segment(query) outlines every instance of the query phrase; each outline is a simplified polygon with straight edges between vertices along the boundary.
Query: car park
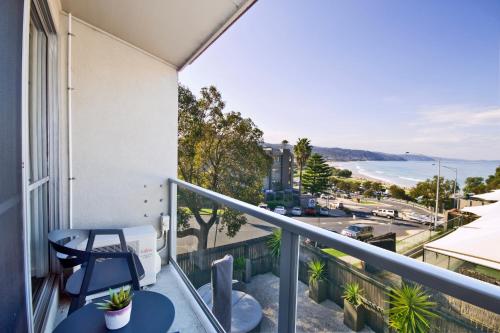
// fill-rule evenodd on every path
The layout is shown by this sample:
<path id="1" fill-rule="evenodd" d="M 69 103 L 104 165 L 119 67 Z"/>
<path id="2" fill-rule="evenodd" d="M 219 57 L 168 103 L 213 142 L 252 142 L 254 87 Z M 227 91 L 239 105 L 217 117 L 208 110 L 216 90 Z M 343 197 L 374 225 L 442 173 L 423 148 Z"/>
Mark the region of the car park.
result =
<path id="1" fill-rule="evenodd" d="M 373 237 L 373 227 L 365 224 L 354 224 L 344 228 L 341 232 L 341 234 L 345 236 L 359 240 L 365 240 Z"/>
<path id="2" fill-rule="evenodd" d="M 302 214 L 302 209 L 299 207 L 293 207 L 291 211 L 291 215 L 296 216 L 301 216 Z"/>
<path id="3" fill-rule="evenodd" d="M 286 215 L 286 210 L 284 206 L 276 206 L 274 210 L 275 213 L 282 215 Z"/>
<path id="4" fill-rule="evenodd" d="M 398 211 L 393 209 L 376 209 L 372 211 L 373 216 L 377 216 L 389 218 L 394 218 L 394 219 L 398 217 Z"/>

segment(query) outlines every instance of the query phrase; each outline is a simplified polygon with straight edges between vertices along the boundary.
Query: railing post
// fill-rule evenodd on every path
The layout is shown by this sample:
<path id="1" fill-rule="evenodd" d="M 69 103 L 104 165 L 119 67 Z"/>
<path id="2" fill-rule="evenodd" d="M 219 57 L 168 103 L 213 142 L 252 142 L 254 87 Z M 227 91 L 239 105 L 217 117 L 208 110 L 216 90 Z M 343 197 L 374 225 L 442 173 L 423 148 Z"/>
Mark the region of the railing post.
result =
<path id="1" fill-rule="evenodd" d="M 176 261 L 176 254 L 177 222 L 177 184 L 173 183 L 169 178 L 168 183 L 168 209 L 169 219 L 168 242 L 168 256 L 169 256 L 168 260 L 170 263 L 170 260 Z"/>
<path id="2" fill-rule="evenodd" d="M 290 232 L 282 228 L 282 233 L 280 255 L 280 276 L 279 299 L 278 333 L 294 333 L 296 329 L 297 295 L 298 274 L 299 264 L 299 235 Z"/>

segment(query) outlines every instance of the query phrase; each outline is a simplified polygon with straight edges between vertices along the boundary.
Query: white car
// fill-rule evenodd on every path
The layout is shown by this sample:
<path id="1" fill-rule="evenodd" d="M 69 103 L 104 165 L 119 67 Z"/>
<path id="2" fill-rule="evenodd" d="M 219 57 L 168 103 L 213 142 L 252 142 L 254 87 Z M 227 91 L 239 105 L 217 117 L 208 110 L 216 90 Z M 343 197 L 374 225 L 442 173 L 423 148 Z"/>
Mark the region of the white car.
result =
<path id="1" fill-rule="evenodd" d="M 284 206 L 276 206 L 274 210 L 275 213 L 282 215 L 286 215 L 286 210 Z"/>
<path id="2" fill-rule="evenodd" d="M 299 207 L 293 207 L 291 211 L 291 215 L 296 216 L 301 216 L 302 214 L 302 209 Z"/>
<path id="3" fill-rule="evenodd" d="M 398 217 L 398 212 L 397 210 L 389 209 L 376 209 L 372 211 L 373 216 L 377 216 L 389 218 L 394 218 L 394 219 Z"/>

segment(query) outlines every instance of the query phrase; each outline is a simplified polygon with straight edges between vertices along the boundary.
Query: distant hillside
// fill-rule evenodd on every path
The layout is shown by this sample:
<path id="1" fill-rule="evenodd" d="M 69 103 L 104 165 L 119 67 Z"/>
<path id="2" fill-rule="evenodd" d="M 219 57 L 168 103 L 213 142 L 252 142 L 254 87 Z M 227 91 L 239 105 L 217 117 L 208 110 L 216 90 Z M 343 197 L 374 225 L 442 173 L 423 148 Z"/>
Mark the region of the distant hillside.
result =
<path id="1" fill-rule="evenodd" d="M 326 159 L 333 161 L 430 161 L 435 160 L 429 156 L 410 154 L 392 154 L 362 150 L 358 150 L 339 148 L 316 147 L 314 146 L 312 151 L 322 155 Z M 282 144 L 270 144 L 266 143 L 265 146 L 276 148 L 281 148 Z M 293 145 L 287 145 L 287 148 L 293 149 Z"/>

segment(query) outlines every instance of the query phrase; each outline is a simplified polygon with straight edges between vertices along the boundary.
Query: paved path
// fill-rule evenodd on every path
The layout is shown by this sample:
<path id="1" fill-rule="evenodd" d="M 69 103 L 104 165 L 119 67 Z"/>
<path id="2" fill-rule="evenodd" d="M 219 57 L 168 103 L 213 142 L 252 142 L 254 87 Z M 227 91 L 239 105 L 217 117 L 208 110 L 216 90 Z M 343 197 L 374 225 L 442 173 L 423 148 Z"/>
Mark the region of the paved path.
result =
<path id="1" fill-rule="evenodd" d="M 308 295 L 308 286 L 299 281 L 298 286 L 297 315 L 297 332 L 318 333 L 347 332 L 354 332 L 343 324 L 343 309 L 331 300 L 327 300 L 319 304 L 315 303 Z M 252 281 L 247 284 L 247 292 L 258 300 L 262 307 L 264 316 L 261 325 L 260 333 L 277 332 L 277 325 L 279 290 L 279 278 L 270 272 L 252 277 Z M 373 332 L 367 326 L 360 332 Z"/>

